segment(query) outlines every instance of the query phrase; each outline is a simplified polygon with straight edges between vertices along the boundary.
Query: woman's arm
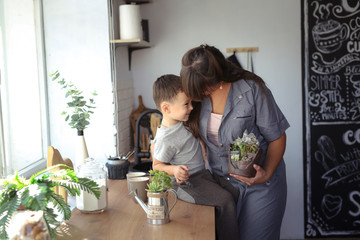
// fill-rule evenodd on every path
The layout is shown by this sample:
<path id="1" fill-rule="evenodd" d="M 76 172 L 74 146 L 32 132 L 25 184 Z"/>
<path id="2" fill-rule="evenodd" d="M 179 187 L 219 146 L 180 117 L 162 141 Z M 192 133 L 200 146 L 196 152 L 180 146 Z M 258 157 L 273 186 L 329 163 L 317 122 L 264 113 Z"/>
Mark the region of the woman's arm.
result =
<path id="1" fill-rule="evenodd" d="M 230 175 L 232 176 L 243 182 L 244 182 L 249 185 L 253 185 L 265 183 L 267 181 L 272 177 L 278 166 L 284 154 L 286 146 L 286 135 L 284 132 L 279 138 L 269 143 L 266 157 L 263 168 L 262 168 L 258 165 L 254 164 L 254 167 L 257 172 L 254 178 L 250 178 L 232 174 Z"/>

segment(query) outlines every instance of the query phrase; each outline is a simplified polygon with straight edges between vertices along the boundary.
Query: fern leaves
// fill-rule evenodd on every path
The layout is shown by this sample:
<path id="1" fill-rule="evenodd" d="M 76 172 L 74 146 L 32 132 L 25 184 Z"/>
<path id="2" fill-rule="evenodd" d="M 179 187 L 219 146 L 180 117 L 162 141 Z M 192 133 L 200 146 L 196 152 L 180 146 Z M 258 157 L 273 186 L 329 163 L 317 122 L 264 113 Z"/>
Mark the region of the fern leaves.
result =
<path id="1" fill-rule="evenodd" d="M 70 219 L 71 215 L 70 206 L 66 204 L 62 197 L 54 192 L 54 187 L 59 186 L 64 187 L 71 196 L 79 196 L 81 190 L 94 194 L 98 199 L 100 196 L 100 190 L 97 183 L 87 178 L 77 178 L 74 171 L 70 169 L 65 165 L 57 165 L 39 172 L 35 174 L 28 180 L 18 176 L 17 171 L 11 179 L 1 179 L 0 183 L 3 189 L 0 193 L 0 239 L 8 239 L 7 230 L 12 216 L 18 209 L 21 204 L 27 209 L 34 211 L 43 211 L 45 222 L 47 225 L 52 239 L 56 238 L 56 228 L 60 225 L 62 221 Z M 55 172 L 50 172 L 53 170 L 61 166 L 66 168 Z M 63 216 L 58 216 L 59 213 Z"/>
<path id="2" fill-rule="evenodd" d="M 11 217 L 17 210 L 21 202 L 20 198 L 17 193 L 12 192 L 9 194 L 3 192 L 1 195 L 0 217 L 0 239 L 7 239 L 7 234 L 6 230 L 9 225 L 11 218 Z M 11 199 L 7 197 L 12 196 Z"/>

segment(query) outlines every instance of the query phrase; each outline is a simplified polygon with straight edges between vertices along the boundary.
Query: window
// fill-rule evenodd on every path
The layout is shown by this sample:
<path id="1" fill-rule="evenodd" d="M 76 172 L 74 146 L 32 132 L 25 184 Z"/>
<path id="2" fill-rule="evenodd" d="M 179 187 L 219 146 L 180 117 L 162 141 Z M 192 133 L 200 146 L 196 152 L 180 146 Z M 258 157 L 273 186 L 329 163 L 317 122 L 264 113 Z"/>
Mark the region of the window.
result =
<path id="1" fill-rule="evenodd" d="M 46 166 L 46 158 L 48 142 L 48 132 L 46 96 L 46 72 L 44 66 L 44 53 L 41 0 L 0 0 L 0 112 L 0 144 L 1 175 L 13 174 L 14 170 L 19 170 L 20 174 L 27 176 L 31 175 L 35 171 Z"/>

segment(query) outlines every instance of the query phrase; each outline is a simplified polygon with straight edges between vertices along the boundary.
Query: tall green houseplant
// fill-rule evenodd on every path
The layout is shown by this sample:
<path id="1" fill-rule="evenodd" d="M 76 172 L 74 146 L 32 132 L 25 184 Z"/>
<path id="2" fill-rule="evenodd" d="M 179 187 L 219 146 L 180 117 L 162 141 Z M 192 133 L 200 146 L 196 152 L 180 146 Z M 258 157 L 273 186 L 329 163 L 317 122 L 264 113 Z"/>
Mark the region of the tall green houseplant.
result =
<path id="1" fill-rule="evenodd" d="M 89 156 L 84 136 L 84 129 L 91 123 L 89 122 L 91 114 L 94 114 L 93 109 L 95 109 L 95 102 L 93 98 L 85 99 L 83 92 L 78 89 L 71 81 L 67 82 L 64 78 L 60 77 L 59 71 L 50 74 L 52 81 L 56 81 L 62 88 L 66 90 L 65 98 L 70 100 L 67 103 L 67 107 L 68 111 L 63 111 L 61 115 L 65 115 L 65 121 L 69 123 L 70 127 L 77 129 L 77 134 L 80 138 L 80 144 L 75 161 L 77 165 L 83 164 L 85 159 L 89 157 Z M 96 96 L 97 94 L 95 90 L 92 94 L 92 96 Z"/>
<path id="2" fill-rule="evenodd" d="M 46 225 L 49 230 L 52 239 L 56 239 L 56 229 L 62 222 L 57 216 L 61 214 L 63 219 L 66 220 L 70 219 L 71 215 L 71 211 L 70 206 L 66 204 L 62 196 L 55 193 L 54 187 L 59 186 L 65 188 L 68 193 L 73 196 L 79 196 L 81 190 L 94 194 L 98 199 L 100 196 L 100 191 L 97 183 L 87 178 L 78 178 L 75 174 L 75 172 L 65 165 L 59 164 L 41 171 L 35 174 L 28 179 L 18 176 L 17 172 L 12 176 L 6 179 L 0 179 L 0 239 L 7 239 L 8 237 L 7 229 L 13 214 L 20 208 L 35 211 L 42 211 Z M 61 166 L 66 168 L 53 172 L 49 171 Z"/>
<path id="3" fill-rule="evenodd" d="M 87 101 L 83 95 L 83 92 L 78 89 L 72 82 L 68 82 L 63 78 L 61 78 L 58 70 L 50 75 L 52 81 L 56 81 L 62 88 L 66 90 L 65 98 L 69 98 L 71 100 L 67 104 L 68 111 L 63 111 L 61 115 L 65 115 L 65 121 L 69 121 L 70 128 L 74 128 L 81 132 L 90 124 L 89 119 L 90 121 L 90 117 L 94 112 L 92 110 L 96 108 L 94 98 L 89 98 Z M 92 96 L 97 96 L 96 90 L 92 94 Z"/>

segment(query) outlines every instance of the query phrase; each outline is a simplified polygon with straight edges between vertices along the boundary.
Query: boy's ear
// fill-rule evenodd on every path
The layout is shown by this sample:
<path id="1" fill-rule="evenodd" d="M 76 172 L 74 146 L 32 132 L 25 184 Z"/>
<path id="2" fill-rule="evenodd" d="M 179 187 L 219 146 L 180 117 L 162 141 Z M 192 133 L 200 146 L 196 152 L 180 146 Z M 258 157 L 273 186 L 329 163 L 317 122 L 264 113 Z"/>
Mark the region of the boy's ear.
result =
<path id="1" fill-rule="evenodd" d="M 162 102 L 160 108 L 161 106 L 161 112 L 165 113 L 169 113 L 170 112 L 169 103 L 167 102 Z"/>

